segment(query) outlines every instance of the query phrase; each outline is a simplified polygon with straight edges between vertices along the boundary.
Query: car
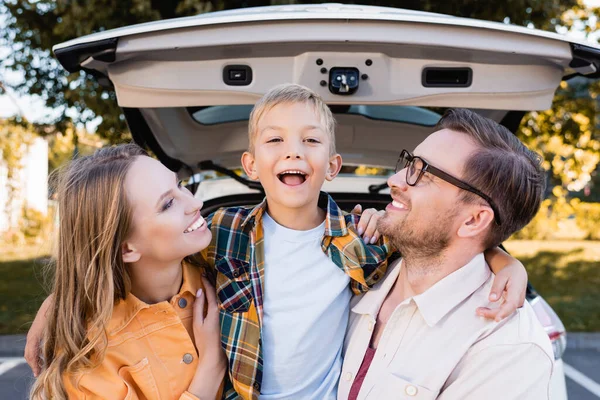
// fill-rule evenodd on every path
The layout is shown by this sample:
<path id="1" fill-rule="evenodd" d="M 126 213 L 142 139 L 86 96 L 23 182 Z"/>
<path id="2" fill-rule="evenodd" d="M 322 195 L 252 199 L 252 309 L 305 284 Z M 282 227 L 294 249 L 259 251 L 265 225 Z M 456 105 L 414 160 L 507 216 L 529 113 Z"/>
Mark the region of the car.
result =
<path id="1" fill-rule="evenodd" d="M 205 214 L 224 206 L 256 204 L 264 198 L 260 184 L 246 179 L 239 171 L 241 153 L 247 148 L 247 122 L 252 105 L 274 85 L 291 82 L 309 87 L 321 95 L 337 118 L 336 142 L 345 162 L 342 175 L 324 186 L 344 209 L 351 209 L 356 203 L 381 209 L 390 201 L 385 182 L 395 165 L 401 148 L 412 149 L 430 133 L 446 107 L 468 107 L 515 132 L 527 111 L 549 109 L 556 89 L 564 79 L 596 79 L 600 74 L 600 46 L 553 33 L 509 25 L 430 13 L 374 6 L 323 4 L 261 7 L 209 13 L 191 17 L 153 22 L 100 32 L 56 45 L 53 50 L 60 63 L 70 72 L 87 71 L 103 85 L 114 89 L 135 141 L 151 149 L 162 162 L 185 179 L 205 203 Z M 567 337 L 562 322 L 542 297 L 530 285 L 526 296 L 552 342 L 556 362 L 551 387 L 552 399 L 567 399 L 562 359 Z M 369 169 L 376 174 L 360 175 Z"/>

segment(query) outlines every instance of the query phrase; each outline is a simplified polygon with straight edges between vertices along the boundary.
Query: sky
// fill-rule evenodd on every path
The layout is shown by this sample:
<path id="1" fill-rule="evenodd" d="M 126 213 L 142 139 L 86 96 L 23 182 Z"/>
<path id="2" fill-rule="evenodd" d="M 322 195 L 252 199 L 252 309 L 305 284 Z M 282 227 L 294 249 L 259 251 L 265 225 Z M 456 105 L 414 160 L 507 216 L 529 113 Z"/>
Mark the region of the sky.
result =
<path id="1" fill-rule="evenodd" d="M 4 118 L 9 117 L 21 112 L 26 119 L 35 122 L 39 122 L 47 119 L 52 116 L 54 110 L 44 107 L 44 101 L 38 97 L 34 96 L 22 96 L 9 90 L 10 96 L 5 94 L 0 95 L 0 118 Z M 13 82 L 17 82 L 22 79 L 22 75 L 16 72 L 0 69 L 0 80 L 8 86 Z M 0 59 L 5 58 L 7 54 L 11 51 L 10 47 L 4 46 L 0 43 Z M 600 0 L 583 0 L 588 7 L 600 7 Z M 584 35 L 580 32 L 560 32 L 583 40 Z M 101 121 L 98 119 L 93 123 L 89 124 L 86 129 L 93 131 L 95 126 Z M 4 28 L 5 22 L 0 14 L 0 29 Z M 593 35 L 595 40 L 600 36 L 600 31 L 597 35 Z"/>

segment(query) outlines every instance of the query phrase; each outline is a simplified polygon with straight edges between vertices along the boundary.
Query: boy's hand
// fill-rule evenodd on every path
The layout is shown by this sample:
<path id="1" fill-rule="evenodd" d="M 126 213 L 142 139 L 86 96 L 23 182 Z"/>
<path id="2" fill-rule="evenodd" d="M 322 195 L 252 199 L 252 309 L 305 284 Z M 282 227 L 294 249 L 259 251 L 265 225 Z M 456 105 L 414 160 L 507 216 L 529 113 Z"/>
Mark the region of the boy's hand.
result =
<path id="1" fill-rule="evenodd" d="M 522 264 L 515 260 L 515 262 L 508 265 L 497 273 L 493 282 L 489 299 L 493 302 L 503 299 L 504 301 L 499 308 L 493 310 L 486 307 L 481 307 L 477 309 L 477 314 L 489 319 L 493 319 L 498 322 L 509 316 L 518 308 L 522 307 L 525 301 L 525 297 L 527 286 L 527 274 Z"/>
<path id="2" fill-rule="evenodd" d="M 358 234 L 363 236 L 363 241 L 367 244 L 373 244 L 377 242 L 381 236 L 377 229 L 377 224 L 378 220 L 382 217 L 385 211 L 379 211 L 373 208 L 367 209 L 361 213 L 363 207 L 359 204 L 357 204 L 352 211 L 353 214 L 362 214 L 357 227 Z"/>

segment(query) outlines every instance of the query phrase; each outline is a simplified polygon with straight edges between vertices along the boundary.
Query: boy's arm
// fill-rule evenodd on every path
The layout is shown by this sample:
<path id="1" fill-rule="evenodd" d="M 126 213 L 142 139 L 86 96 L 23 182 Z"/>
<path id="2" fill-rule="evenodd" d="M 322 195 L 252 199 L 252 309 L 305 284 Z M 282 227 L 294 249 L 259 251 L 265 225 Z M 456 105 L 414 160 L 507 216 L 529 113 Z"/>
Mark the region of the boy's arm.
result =
<path id="1" fill-rule="evenodd" d="M 375 232 L 371 237 L 376 235 L 378 238 L 372 245 L 370 238 L 368 245 L 366 239 L 361 236 L 361 230 L 363 236 L 367 235 L 367 227 L 375 225 L 383 213 L 373 209 L 367 209 L 360 215 L 356 214 L 356 211 L 360 211 L 357 205 L 351 214 L 346 215 L 347 226 L 352 233 L 357 261 L 362 273 L 363 282 L 359 279 L 353 279 L 351 282 L 351 288 L 355 294 L 360 294 L 365 292 L 385 276 L 389 263 L 398 258 L 399 254 L 388 239 Z"/>
<path id="2" fill-rule="evenodd" d="M 492 249 L 488 250 L 484 253 L 486 261 L 496 276 L 495 277 L 489 297 L 491 302 L 496 302 L 502 298 L 505 300 L 500 307 L 492 310 L 485 307 L 481 307 L 477 309 L 477 314 L 489 319 L 493 319 L 499 321 L 509 316 L 518 308 L 524 305 L 528 279 L 525 267 L 517 260 L 509 255 L 498 247 Z"/>

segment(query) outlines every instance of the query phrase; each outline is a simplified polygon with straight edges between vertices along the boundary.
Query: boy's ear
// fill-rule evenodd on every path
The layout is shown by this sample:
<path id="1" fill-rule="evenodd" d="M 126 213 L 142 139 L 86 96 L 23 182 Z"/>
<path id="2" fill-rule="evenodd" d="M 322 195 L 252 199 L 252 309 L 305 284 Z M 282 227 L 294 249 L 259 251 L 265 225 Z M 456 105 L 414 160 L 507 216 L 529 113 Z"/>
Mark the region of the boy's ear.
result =
<path id="1" fill-rule="evenodd" d="M 336 154 L 332 156 L 331 155 L 329 162 L 328 169 L 326 175 L 326 180 L 329 181 L 333 180 L 339 173 L 341 169 L 342 165 L 342 158 L 340 154 Z"/>
<path id="2" fill-rule="evenodd" d="M 254 180 L 258 180 L 258 174 L 256 173 L 255 166 L 255 159 L 253 155 L 249 152 L 247 151 L 242 154 L 241 161 L 244 170 L 246 174 L 250 179 Z"/>
<path id="3" fill-rule="evenodd" d="M 137 262 L 141 258 L 141 254 L 137 251 L 134 245 L 128 242 L 124 242 L 121 246 L 122 256 L 123 262 L 128 263 L 132 263 Z"/>

